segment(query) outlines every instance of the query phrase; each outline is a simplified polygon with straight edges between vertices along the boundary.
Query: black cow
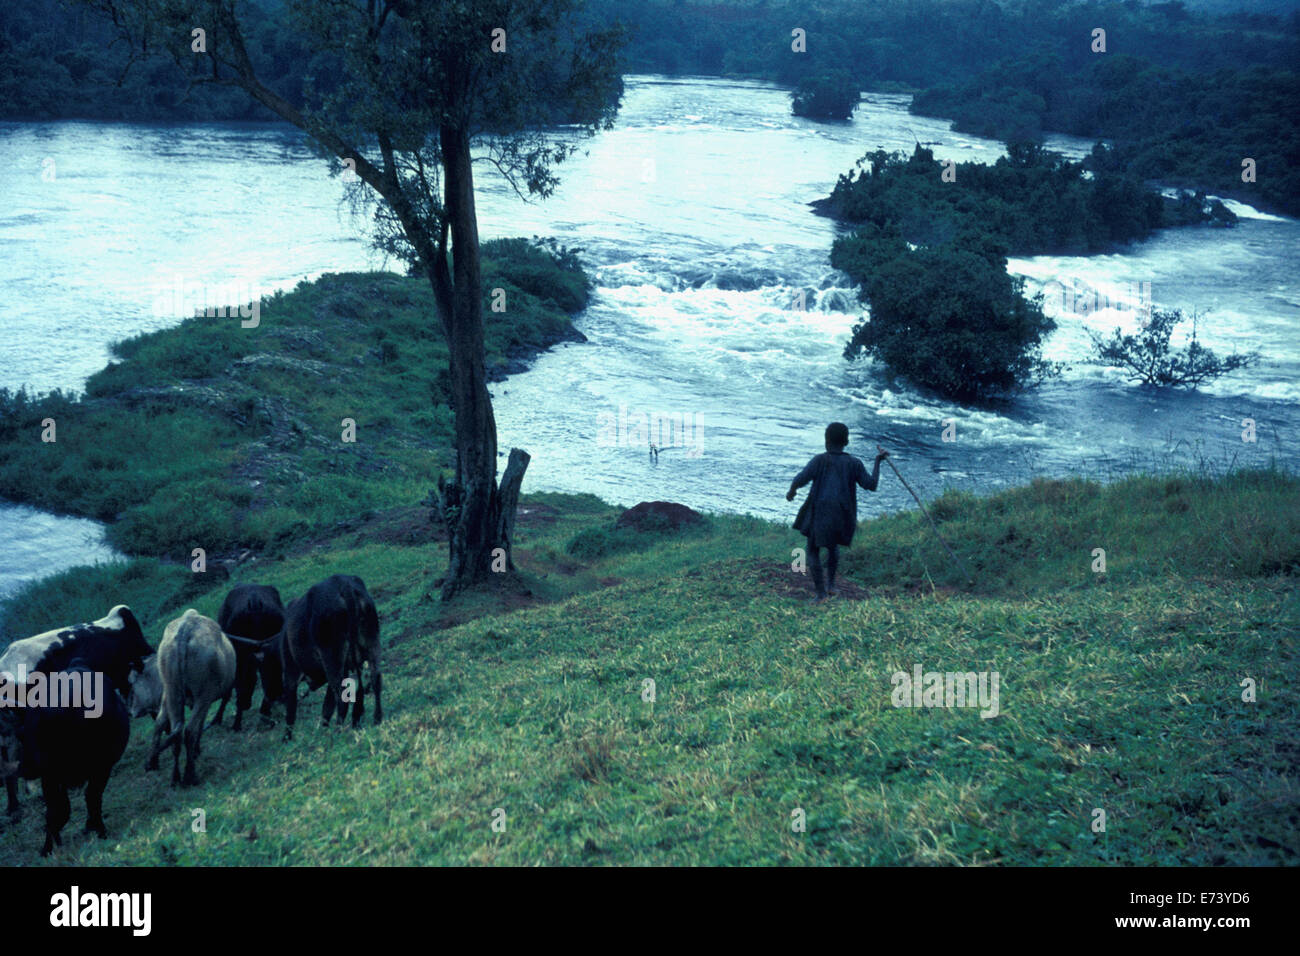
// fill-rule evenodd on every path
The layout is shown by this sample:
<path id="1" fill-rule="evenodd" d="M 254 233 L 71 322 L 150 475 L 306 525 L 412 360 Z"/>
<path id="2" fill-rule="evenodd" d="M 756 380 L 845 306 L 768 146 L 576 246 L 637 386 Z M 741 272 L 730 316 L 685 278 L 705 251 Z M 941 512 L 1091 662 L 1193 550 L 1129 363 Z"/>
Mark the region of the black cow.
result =
<path id="1" fill-rule="evenodd" d="M 284 624 L 284 609 L 279 592 L 272 586 L 241 584 L 232 589 L 224 600 L 218 616 L 218 624 L 225 634 L 242 640 L 233 640 L 236 656 L 236 678 L 233 690 L 236 697 L 236 709 L 232 730 L 241 730 L 243 711 L 250 709 L 259 671 L 262 677 L 264 697 L 259 712 L 265 717 L 270 715 L 272 704 L 281 697 L 281 679 L 278 653 L 269 653 L 269 642 L 279 634 Z M 222 699 L 212 724 L 220 724 L 230 697 L 228 692 Z"/>
<path id="2" fill-rule="evenodd" d="M 341 724 L 347 713 L 343 682 L 346 678 L 355 678 L 355 703 L 352 716 L 353 728 L 359 725 L 364 710 L 364 692 L 361 680 L 363 663 L 368 661 L 375 700 L 375 724 L 382 721 L 379 624 L 375 605 L 362 580 L 355 576 L 335 575 L 315 585 L 304 596 L 293 601 L 287 609 L 284 632 L 280 639 L 284 697 L 286 708 L 286 739 L 291 739 L 296 716 L 298 683 L 305 678 L 312 690 L 328 683 L 322 714 L 323 725 L 328 725 L 337 705 Z"/>
<path id="3" fill-rule="evenodd" d="M 129 735 L 129 717 L 121 694 L 129 692 L 128 677 L 152 651 L 129 607 L 118 605 L 102 620 L 52 631 L 13 643 L 0 658 L 0 678 L 16 685 L 22 679 L 27 706 L 3 708 L 5 743 L 2 754 L 11 815 L 18 811 L 16 775 L 29 779 L 40 778 L 46 805 L 46 839 L 41 853 L 46 856 L 60 841 L 59 833 L 71 814 L 67 789 L 86 784 L 87 830 L 106 836 L 102 815 L 102 797 L 110 772 L 124 752 Z M 45 701 L 43 706 L 32 706 L 31 694 L 42 680 L 50 694 L 57 685 L 66 693 L 76 684 L 85 690 L 82 700 Z"/>
<path id="4" fill-rule="evenodd" d="M 85 706 L 45 707 L 28 711 L 20 722 L 18 736 L 21 756 L 15 768 L 20 776 L 29 779 L 41 778 L 45 805 L 45 840 L 40 854 L 46 857 L 61 841 L 60 832 L 71 816 L 68 789 L 84 785 L 87 816 L 85 831 L 95 833 L 103 839 L 107 836 L 102 814 L 103 794 L 112 771 L 127 747 L 130 731 L 130 718 L 119 690 L 99 672 L 93 670 L 79 657 L 59 672 L 44 672 L 53 677 L 85 681 L 99 679 L 100 689 L 97 715 Z"/>

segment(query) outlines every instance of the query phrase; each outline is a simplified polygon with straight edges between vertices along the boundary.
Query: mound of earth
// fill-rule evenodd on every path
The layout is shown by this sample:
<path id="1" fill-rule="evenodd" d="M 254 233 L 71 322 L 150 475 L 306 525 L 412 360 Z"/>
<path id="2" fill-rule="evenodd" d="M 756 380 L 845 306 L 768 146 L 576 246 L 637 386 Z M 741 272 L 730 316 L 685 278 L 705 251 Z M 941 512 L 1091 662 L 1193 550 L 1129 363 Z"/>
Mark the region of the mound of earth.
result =
<path id="1" fill-rule="evenodd" d="M 676 530 L 684 527 L 704 524 L 704 516 L 683 504 L 660 501 L 642 502 L 623 512 L 616 522 L 616 528 L 629 528 L 640 531 L 658 531 L 666 529 Z"/>

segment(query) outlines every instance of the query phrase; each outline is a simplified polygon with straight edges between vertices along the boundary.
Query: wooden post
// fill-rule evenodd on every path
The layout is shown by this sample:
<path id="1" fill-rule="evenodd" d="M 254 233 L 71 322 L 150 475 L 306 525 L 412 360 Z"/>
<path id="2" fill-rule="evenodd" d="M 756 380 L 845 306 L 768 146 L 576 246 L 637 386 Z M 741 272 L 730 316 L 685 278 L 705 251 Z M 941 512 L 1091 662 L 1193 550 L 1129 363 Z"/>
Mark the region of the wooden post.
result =
<path id="1" fill-rule="evenodd" d="M 512 447 L 506 469 L 501 479 L 499 489 L 499 504 L 500 508 L 497 535 L 498 540 L 506 552 L 507 568 L 511 571 L 515 570 L 512 558 L 512 547 L 514 526 L 522 481 L 530 460 L 530 455 L 521 449 Z"/>

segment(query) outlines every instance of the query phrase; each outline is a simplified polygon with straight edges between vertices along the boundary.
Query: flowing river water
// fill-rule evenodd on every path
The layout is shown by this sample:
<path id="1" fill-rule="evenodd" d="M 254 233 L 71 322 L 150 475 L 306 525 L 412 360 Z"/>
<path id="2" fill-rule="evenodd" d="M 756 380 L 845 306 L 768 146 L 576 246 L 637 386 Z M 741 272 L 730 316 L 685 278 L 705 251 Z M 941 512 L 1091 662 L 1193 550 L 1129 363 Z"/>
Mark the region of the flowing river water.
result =
<path id="1" fill-rule="evenodd" d="M 895 451 L 899 468 L 923 497 L 954 487 L 985 493 L 1043 474 L 1098 477 L 1198 463 L 1297 464 L 1300 377 L 1300 223 L 1233 204 L 1242 219 L 1236 229 L 1172 229 L 1122 251 L 1102 256 L 1014 258 L 1009 268 L 1048 292 L 1047 307 L 1059 323 L 1045 354 L 1070 366 L 1061 378 L 1004 406 L 973 408 L 952 404 L 840 355 L 861 309 L 846 279 L 828 265 L 835 225 L 808 207 L 867 151 L 931 144 L 938 157 L 991 162 L 1004 153 L 1000 144 L 948 131 L 946 121 L 910 116 L 907 96 L 869 94 L 850 123 L 818 124 L 790 115 L 788 93 L 767 83 L 632 76 L 616 127 L 582 143 L 583 151 L 560 168 L 564 183 L 545 203 L 524 203 L 485 165 L 477 175 L 482 236 L 543 235 L 580 248 L 597 284 L 591 304 L 576 323 L 589 341 L 559 346 L 493 389 L 503 454 L 514 444 L 533 454 L 525 489 L 588 492 L 621 504 L 664 498 L 702 509 L 789 518 L 795 510 L 782 497 L 792 475 L 818 449 L 825 423 L 840 419 L 851 427 L 851 450 L 868 459 L 878 441 Z M 326 272 L 385 267 L 342 198 L 344 188 L 291 130 L 255 124 L 155 125 L 60 122 L 0 125 L 7 161 L 0 172 L 0 288 L 7 292 L 0 386 L 75 389 L 107 361 L 109 342 L 178 322 L 181 287 L 200 286 L 212 297 L 245 300 Z M 1089 330 L 1132 329 L 1148 302 L 1209 312 L 1199 329 L 1202 342 L 1215 350 L 1260 350 L 1262 364 L 1189 394 L 1133 388 L 1116 371 L 1089 363 Z M 55 569 L 110 558 L 95 523 L 0 505 L 0 592 Z M 879 493 L 860 500 L 861 517 L 910 506 L 909 495 L 887 474 Z M 1074 157 L 1091 147 L 1084 140 L 1052 136 L 1047 145 Z M 1244 419 L 1254 421 L 1256 442 L 1242 441 Z M 649 440 L 664 446 L 656 462 L 648 453 Z"/>

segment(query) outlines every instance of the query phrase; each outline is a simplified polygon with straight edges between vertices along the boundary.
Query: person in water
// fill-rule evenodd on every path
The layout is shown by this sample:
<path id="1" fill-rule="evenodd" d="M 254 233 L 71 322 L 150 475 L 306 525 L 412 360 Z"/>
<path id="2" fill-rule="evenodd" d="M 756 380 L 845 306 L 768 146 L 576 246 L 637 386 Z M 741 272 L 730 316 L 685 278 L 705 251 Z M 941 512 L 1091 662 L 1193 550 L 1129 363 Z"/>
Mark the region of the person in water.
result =
<path id="1" fill-rule="evenodd" d="M 848 426 L 834 421 L 825 430 L 826 453 L 815 455 L 794 479 L 786 497 L 788 502 L 793 500 L 798 489 L 811 482 L 813 487 L 793 526 L 807 537 L 807 553 L 818 602 L 837 592 L 835 583 L 838 561 L 838 546 L 850 546 L 856 528 L 857 512 L 857 485 L 870 492 L 877 489 L 881 462 L 889 455 L 882 449 L 875 458 L 873 469 L 869 476 L 861 460 L 844 452 L 849 440 Z M 824 547 L 827 551 L 826 576 L 825 582 L 819 551 Z"/>

